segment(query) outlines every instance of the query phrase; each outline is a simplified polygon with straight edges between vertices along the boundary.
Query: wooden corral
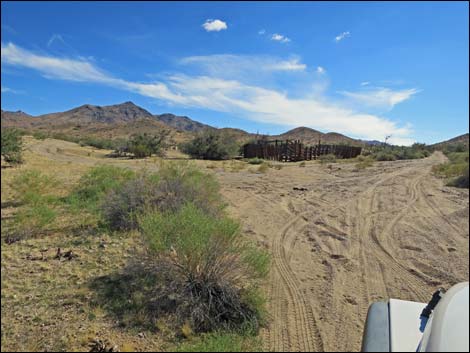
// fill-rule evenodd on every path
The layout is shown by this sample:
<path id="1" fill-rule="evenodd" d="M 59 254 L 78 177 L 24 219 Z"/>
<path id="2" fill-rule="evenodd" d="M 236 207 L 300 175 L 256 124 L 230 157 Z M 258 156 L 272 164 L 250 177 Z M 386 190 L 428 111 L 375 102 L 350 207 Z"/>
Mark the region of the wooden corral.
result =
<path id="1" fill-rule="evenodd" d="M 243 145 L 244 158 L 261 158 L 269 160 L 284 161 L 291 161 L 314 160 L 318 158 L 322 155 L 333 154 L 338 158 L 353 158 L 361 154 L 362 147 L 343 145 L 335 145 L 319 144 L 311 146 L 304 146 L 300 140 L 284 140 L 264 141 L 260 140 L 255 143 L 251 143 Z"/>

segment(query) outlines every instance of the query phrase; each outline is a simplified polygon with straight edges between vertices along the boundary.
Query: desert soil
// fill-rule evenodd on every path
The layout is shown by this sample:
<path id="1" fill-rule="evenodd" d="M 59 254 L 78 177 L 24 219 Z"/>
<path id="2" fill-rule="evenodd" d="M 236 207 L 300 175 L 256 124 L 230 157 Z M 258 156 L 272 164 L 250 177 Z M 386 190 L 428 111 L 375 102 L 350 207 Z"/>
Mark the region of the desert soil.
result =
<path id="1" fill-rule="evenodd" d="M 245 235 L 255 239 L 272 253 L 273 265 L 266 287 L 269 299 L 270 324 L 262 333 L 267 351 L 356 351 L 360 349 L 364 321 L 370 302 L 391 298 L 427 302 L 438 287 L 447 287 L 469 279 L 469 191 L 444 186 L 443 181 L 432 175 L 431 167 L 446 160 L 440 152 L 422 160 L 387 162 L 376 162 L 374 166 L 358 171 L 353 163 L 338 163 L 327 166 L 311 161 L 303 167 L 296 163 L 284 164 L 282 170 L 269 169 L 267 173 L 256 173 L 251 165 L 241 170 L 227 170 L 219 163 L 209 169 L 218 176 L 231 214 L 241 220 Z M 155 163 L 104 159 L 104 153 L 66 142 L 48 139 L 43 141 L 32 140 L 27 144 L 30 152 L 51 161 L 86 166 L 102 163 L 109 163 L 134 168 L 157 168 Z M 200 166 L 208 166 L 207 162 L 197 161 Z"/>

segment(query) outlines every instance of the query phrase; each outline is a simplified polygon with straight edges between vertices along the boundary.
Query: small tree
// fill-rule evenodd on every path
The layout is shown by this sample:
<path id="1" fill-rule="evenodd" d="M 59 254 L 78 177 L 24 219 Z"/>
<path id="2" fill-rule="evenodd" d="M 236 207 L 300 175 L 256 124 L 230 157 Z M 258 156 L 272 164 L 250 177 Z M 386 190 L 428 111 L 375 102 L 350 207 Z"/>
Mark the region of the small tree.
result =
<path id="1" fill-rule="evenodd" d="M 124 147 L 119 147 L 116 152 L 120 154 L 127 153 L 133 154 L 135 158 L 141 158 L 148 157 L 152 155 L 163 156 L 165 149 L 167 146 L 167 138 L 170 132 L 169 130 L 161 130 L 156 134 L 149 134 L 145 133 L 132 135 Z"/>
<path id="2" fill-rule="evenodd" d="M 206 129 L 196 135 L 193 140 L 183 144 L 181 147 L 182 151 L 190 155 L 191 157 L 200 159 L 217 160 L 228 159 L 236 155 L 238 151 L 238 147 L 234 137 L 229 135 L 229 134 L 210 129 Z"/>
<path id="3" fill-rule="evenodd" d="M 21 137 L 22 135 L 21 131 L 16 129 L 12 129 L 8 128 L 9 129 L 1 129 L 1 154 L 7 162 L 12 163 L 22 163 L 22 141 Z"/>

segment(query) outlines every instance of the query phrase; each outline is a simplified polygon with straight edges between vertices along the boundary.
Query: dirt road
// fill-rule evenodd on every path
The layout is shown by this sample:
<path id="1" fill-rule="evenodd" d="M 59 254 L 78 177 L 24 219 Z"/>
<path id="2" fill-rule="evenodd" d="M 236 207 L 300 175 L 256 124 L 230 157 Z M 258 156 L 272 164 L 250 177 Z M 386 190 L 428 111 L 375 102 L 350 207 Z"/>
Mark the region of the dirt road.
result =
<path id="1" fill-rule="evenodd" d="M 345 163 L 332 164 L 330 168 L 311 161 L 302 167 L 295 163 L 286 165 L 280 170 L 270 169 L 267 174 L 258 174 L 248 169 L 229 172 L 214 168 L 222 186 L 222 191 L 229 203 L 229 211 L 241 220 L 245 233 L 270 250 L 273 257 L 273 266 L 267 285 L 269 300 L 270 325 L 263 333 L 266 350 L 279 351 L 359 350 L 364 322 L 369 304 L 373 301 L 394 298 L 426 302 L 438 286 L 446 287 L 469 278 L 469 208 L 468 191 L 443 186 L 443 182 L 432 175 L 431 167 L 446 160 L 442 154 L 437 153 L 423 160 L 388 162 L 378 162 L 372 167 L 357 172 L 353 164 Z M 29 147 L 32 153 L 60 162 L 84 164 L 108 163 L 136 168 L 147 165 L 137 161 L 111 161 L 65 142 L 46 140 L 32 143 Z"/>
<path id="2" fill-rule="evenodd" d="M 353 171 L 354 166 L 346 164 L 335 165 L 332 170 L 315 164 L 302 168 L 291 166 L 271 173 L 251 183 L 233 175 L 223 177 L 225 194 L 231 201 L 234 213 L 242 219 L 246 231 L 272 250 L 273 268 L 269 282 L 271 325 L 264 333 L 266 349 L 272 351 L 359 350 L 364 322 L 369 302 L 391 298 L 419 301 L 427 301 L 438 286 L 446 287 L 469 278 L 468 255 L 469 236 L 468 211 L 468 192 L 446 187 L 430 173 L 432 165 L 442 162 L 445 158 L 441 153 L 424 160 L 376 163 L 374 167 L 362 172 Z"/>

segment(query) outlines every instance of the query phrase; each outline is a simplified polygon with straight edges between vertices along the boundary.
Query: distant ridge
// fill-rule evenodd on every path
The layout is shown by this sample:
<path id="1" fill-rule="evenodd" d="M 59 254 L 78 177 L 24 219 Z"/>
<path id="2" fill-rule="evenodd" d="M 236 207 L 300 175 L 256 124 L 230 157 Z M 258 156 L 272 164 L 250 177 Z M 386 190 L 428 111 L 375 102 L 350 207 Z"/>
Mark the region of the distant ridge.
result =
<path id="1" fill-rule="evenodd" d="M 103 106 L 87 104 L 65 111 L 33 116 L 21 111 L 12 112 L 1 110 L 1 126 L 64 133 L 76 136 L 87 135 L 108 138 L 128 136 L 134 133 L 153 132 L 163 129 L 168 129 L 176 142 L 190 139 L 193 134 L 206 129 L 213 129 L 226 132 L 242 143 L 262 136 L 239 129 L 227 127 L 218 129 L 185 116 L 180 116 L 169 113 L 153 114 L 130 101 L 118 104 Z M 308 127 L 297 127 L 281 134 L 266 136 L 270 139 L 288 140 L 301 140 L 304 144 L 309 145 L 321 143 L 326 144 L 375 145 L 382 143 L 378 141 L 369 141 L 352 138 L 339 133 L 333 132 L 324 133 Z M 431 146 L 439 146 L 451 143 L 463 143 L 469 146 L 469 135 L 468 133 L 443 142 L 437 143 Z"/>

